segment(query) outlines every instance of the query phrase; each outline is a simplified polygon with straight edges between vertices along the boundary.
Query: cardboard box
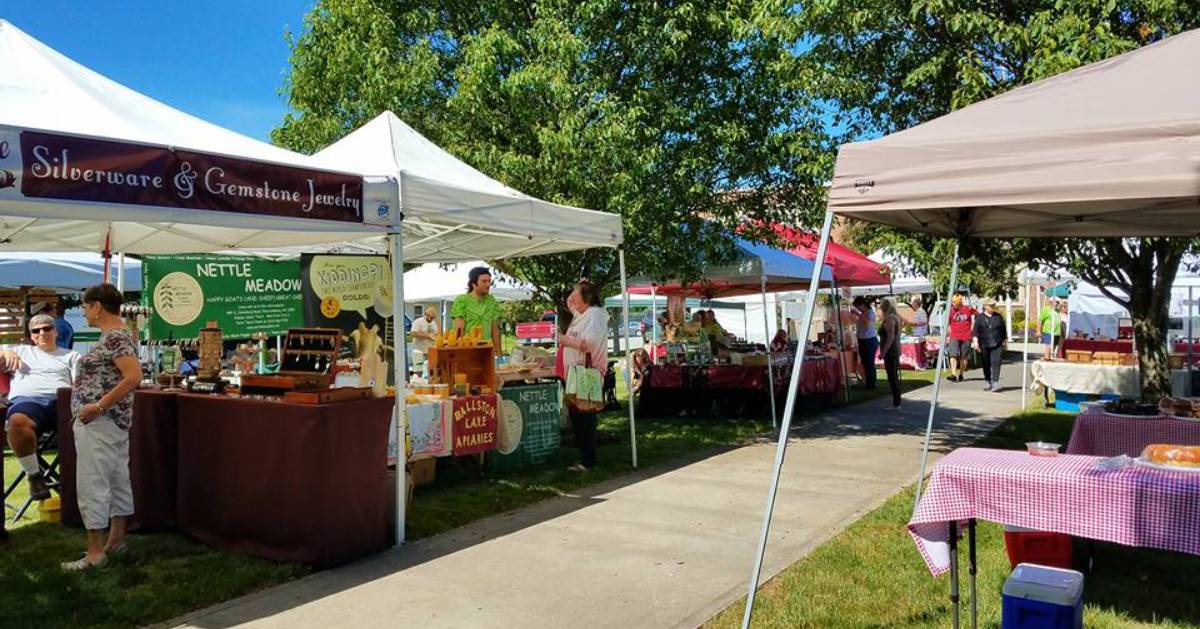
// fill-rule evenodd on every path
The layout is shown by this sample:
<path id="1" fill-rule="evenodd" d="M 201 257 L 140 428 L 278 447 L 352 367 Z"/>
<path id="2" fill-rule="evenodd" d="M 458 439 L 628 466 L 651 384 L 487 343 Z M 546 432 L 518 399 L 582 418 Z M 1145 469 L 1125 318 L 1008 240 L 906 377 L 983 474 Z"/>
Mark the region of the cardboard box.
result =
<path id="1" fill-rule="evenodd" d="M 1067 350 L 1066 353 L 1067 361 L 1075 363 L 1089 363 L 1093 362 L 1093 355 L 1091 351 L 1081 350 Z"/>
<path id="2" fill-rule="evenodd" d="M 409 473 L 413 483 L 416 486 L 422 486 L 430 484 L 435 481 L 436 473 L 436 458 L 431 457 L 412 461 L 409 465 Z"/>

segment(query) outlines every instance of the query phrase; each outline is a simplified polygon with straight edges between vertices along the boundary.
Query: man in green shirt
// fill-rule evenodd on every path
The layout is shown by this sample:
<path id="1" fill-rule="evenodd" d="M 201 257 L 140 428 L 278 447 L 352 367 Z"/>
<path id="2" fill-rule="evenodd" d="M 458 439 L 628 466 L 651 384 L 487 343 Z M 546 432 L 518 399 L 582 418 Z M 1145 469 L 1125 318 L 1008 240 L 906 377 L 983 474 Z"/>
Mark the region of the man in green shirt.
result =
<path id="1" fill-rule="evenodd" d="M 453 320 L 453 328 L 460 336 L 478 325 L 483 329 L 484 338 L 493 342 L 496 352 L 500 353 L 500 331 L 499 327 L 500 311 L 497 300 L 490 293 L 491 278 L 490 271 L 485 267 L 476 267 L 469 272 L 468 292 L 456 298 L 452 306 L 450 314 Z"/>

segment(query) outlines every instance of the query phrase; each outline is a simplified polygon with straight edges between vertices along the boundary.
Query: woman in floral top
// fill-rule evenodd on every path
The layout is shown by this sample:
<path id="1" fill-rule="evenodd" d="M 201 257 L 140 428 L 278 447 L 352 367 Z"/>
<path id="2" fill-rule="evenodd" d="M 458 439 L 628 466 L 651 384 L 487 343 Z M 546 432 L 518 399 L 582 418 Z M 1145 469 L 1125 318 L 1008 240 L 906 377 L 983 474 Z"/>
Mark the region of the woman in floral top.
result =
<path id="1" fill-rule="evenodd" d="M 89 288 L 83 295 L 83 310 L 89 325 L 102 331 L 96 345 L 81 358 L 73 387 L 71 405 L 77 461 L 76 479 L 79 508 L 87 531 L 87 551 L 80 560 L 62 563 L 65 571 L 78 571 L 105 564 L 108 553 L 119 553 L 125 550 L 124 538 L 127 518 L 135 512 L 129 477 L 129 429 L 132 421 L 133 393 L 141 378 L 141 368 L 137 355 L 137 345 L 119 315 L 122 296 L 114 286 L 106 283 Z"/>

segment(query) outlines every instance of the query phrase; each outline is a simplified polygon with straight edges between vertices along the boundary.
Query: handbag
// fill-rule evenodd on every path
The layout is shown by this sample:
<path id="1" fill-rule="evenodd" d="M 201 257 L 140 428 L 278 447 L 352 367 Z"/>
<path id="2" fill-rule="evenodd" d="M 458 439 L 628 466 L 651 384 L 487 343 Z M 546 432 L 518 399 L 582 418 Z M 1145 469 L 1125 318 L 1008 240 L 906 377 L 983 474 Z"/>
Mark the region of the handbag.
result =
<path id="1" fill-rule="evenodd" d="M 585 365 L 575 365 L 568 369 L 567 374 L 566 391 L 564 402 L 568 409 L 576 413 L 597 413 L 603 411 L 606 407 L 603 397 L 603 377 L 599 370 L 592 367 L 591 352 L 586 352 Z"/>

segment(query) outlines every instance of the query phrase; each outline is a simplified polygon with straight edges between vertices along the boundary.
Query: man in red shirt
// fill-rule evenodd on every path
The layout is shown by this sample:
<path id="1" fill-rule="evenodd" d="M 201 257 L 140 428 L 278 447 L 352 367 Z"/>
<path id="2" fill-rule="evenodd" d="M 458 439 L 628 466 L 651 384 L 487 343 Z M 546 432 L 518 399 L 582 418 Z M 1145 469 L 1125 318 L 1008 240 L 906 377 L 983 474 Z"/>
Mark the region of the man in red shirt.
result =
<path id="1" fill-rule="evenodd" d="M 950 370 L 949 381 L 962 381 L 972 343 L 974 317 L 976 313 L 975 309 L 964 303 L 962 294 L 956 293 L 952 298 L 949 316 L 949 336 L 947 344 L 947 353 L 950 363 Z"/>

